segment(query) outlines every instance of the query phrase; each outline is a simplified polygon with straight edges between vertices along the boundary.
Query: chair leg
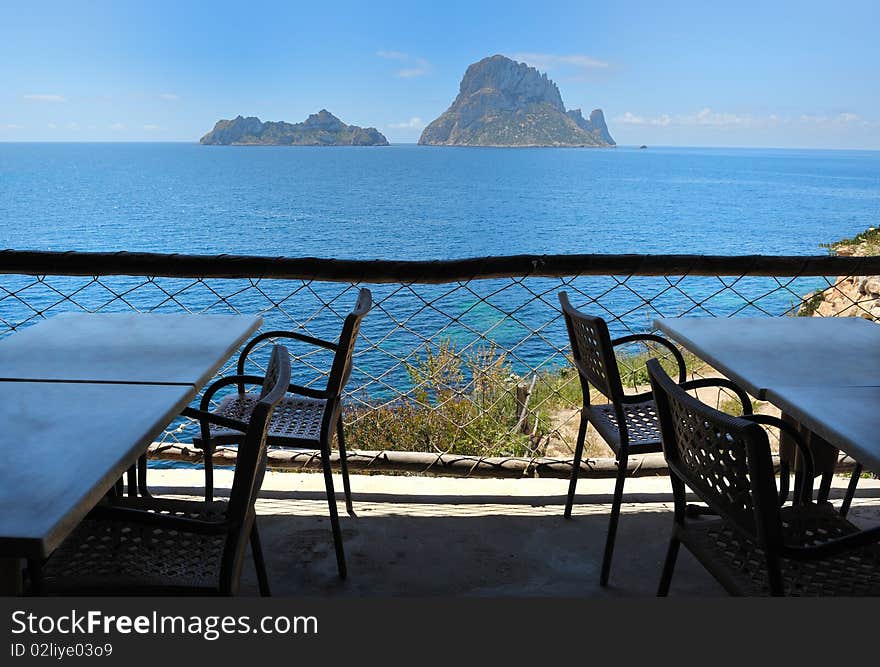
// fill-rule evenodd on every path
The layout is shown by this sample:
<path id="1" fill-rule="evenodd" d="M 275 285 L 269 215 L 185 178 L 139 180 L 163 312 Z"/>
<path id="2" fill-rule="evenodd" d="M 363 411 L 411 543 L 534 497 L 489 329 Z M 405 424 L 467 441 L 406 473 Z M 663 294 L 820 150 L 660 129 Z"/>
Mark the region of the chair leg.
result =
<path id="1" fill-rule="evenodd" d="M 849 482 L 846 494 L 842 503 L 840 511 L 841 515 L 846 516 L 850 508 L 862 471 L 862 465 L 857 463 L 854 469 Z"/>
<path id="2" fill-rule="evenodd" d="M 671 582 L 679 550 L 680 542 L 676 534 L 673 531 L 669 544 L 657 595 L 659 597 L 663 597 L 667 596 Z"/>
<path id="3" fill-rule="evenodd" d="M 257 526 L 256 516 L 250 534 L 250 541 L 253 558 L 257 575 L 260 593 L 264 597 L 269 597 L 271 595 L 263 552 Z"/>
<path id="4" fill-rule="evenodd" d="M 784 505 L 788 498 L 790 490 L 790 466 L 788 462 L 782 461 L 779 466 L 779 473 L 780 477 L 778 493 L 779 501 L 780 506 Z"/>
<path id="5" fill-rule="evenodd" d="M 137 470 L 138 490 L 141 496 L 145 498 L 150 498 L 151 496 L 147 484 L 147 475 L 148 465 L 147 455 L 145 453 L 139 457 L 137 465 Z"/>
<path id="6" fill-rule="evenodd" d="M 795 471 L 793 505 L 802 505 L 808 502 L 812 499 L 812 480 L 807 481 L 802 471 Z M 807 489 L 809 486 L 809 492 Z"/>
<path id="7" fill-rule="evenodd" d="M 831 486 L 833 479 L 833 472 L 826 472 L 821 475 L 821 478 L 819 488 L 817 494 L 817 503 L 823 503 L 828 502 Z"/>
<path id="8" fill-rule="evenodd" d="M 341 472 L 344 490 L 346 509 L 349 516 L 356 516 L 353 507 L 349 477 L 347 459 L 342 420 L 340 415 L 337 425 L 337 436 L 340 459 Z"/>
<path id="9" fill-rule="evenodd" d="M 332 476 L 332 471 L 330 463 L 329 452 L 326 447 L 322 452 L 322 465 L 325 481 L 325 485 L 329 508 L 331 525 L 337 562 L 338 574 L 341 579 L 345 579 L 347 575 L 347 571 L 339 519 Z"/>
<path id="10" fill-rule="evenodd" d="M 582 409 L 576 448 L 573 460 L 569 486 L 564 513 L 565 518 L 570 519 L 571 517 L 579 471 L 582 458 L 588 421 Z"/>
<path id="11" fill-rule="evenodd" d="M 214 479 L 213 472 L 213 444 L 209 441 L 203 441 L 203 455 L 205 475 L 205 502 L 213 502 Z"/>
<path id="12" fill-rule="evenodd" d="M 626 478 L 628 459 L 627 455 L 618 456 L 618 472 L 616 480 L 611 514 L 607 536 L 600 578 L 600 586 L 606 586 L 608 581 L 613 553 L 618 521 L 622 502 L 622 498 L 624 483 Z"/>
<path id="13" fill-rule="evenodd" d="M 132 465 L 127 471 L 126 475 L 127 485 L 127 495 L 130 497 L 136 497 L 137 493 L 137 469 L 136 465 Z"/>

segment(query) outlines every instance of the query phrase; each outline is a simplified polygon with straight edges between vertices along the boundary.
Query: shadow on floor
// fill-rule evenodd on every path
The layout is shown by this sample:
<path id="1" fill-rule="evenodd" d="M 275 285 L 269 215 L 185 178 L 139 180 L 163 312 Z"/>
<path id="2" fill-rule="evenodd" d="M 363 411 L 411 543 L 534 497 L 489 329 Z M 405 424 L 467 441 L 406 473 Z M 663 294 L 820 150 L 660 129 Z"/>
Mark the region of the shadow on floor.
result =
<path id="1" fill-rule="evenodd" d="M 495 515 L 449 516 L 450 509 L 444 505 L 445 516 L 374 515 L 370 507 L 359 507 L 357 518 L 343 517 L 342 525 L 349 572 L 347 581 L 338 580 L 328 518 L 321 516 L 263 514 L 258 518 L 274 596 L 606 596 L 654 596 L 671 526 L 671 514 L 665 511 L 628 512 L 622 517 L 610 587 L 603 589 L 597 583 L 607 523 L 607 513 L 582 514 L 569 521 L 557 515 Z M 673 595 L 721 595 L 725 593 L 689 554 L 682 554 L 673 584 Z M 242 579 L 243 594 L 255 594 L 256 588 L 252 564 L 248 561 Z"/>

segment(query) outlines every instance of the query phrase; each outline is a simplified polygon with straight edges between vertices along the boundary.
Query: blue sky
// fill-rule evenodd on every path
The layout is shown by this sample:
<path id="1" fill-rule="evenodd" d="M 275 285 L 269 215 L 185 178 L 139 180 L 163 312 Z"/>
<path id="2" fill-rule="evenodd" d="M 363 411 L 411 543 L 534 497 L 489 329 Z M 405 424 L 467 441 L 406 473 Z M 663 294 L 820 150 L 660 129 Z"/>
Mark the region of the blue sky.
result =
<path id="1" fill-rule="evenodd" d="M 422 127 L 449 107 L 467 64 L 498 52 L 539 67 L 557 83 L 567 107 L 603 108 L 612 134 L 620 144 L 715 146 L 753 146 L 880 149 L 880 3 L 874 2 L 625 2 L 343 2 L 94 2 L 0 1 L 0 140 L 102 140 L 195 141 L 219 120 L 240 114 L 296 122 L 324 106 L 348 123 L 377 127 L 393 142 L 416 142 Z"/>

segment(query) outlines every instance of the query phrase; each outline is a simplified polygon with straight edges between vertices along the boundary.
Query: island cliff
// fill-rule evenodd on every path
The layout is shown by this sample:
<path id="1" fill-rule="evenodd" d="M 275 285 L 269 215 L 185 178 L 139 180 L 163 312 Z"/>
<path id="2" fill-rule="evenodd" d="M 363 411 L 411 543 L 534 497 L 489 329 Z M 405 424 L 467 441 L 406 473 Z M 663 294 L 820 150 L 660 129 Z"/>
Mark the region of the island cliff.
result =
<path id="1" fill-rule="evenodd" d="M 316 114 L 311 114 L 305 121 L 293 124 L 281 121 L 277 122 L 261 122 L 259 118 L 239 116 L 231 120 L 221 120 L 216 123 L 213 129 L 201 138 L 200 143 L 204 145 L 278 145 L 323 146 L 345 145 L 360 146 L 387 146 L 388 142 L 384 135 L 374 128 L 364 128 L 352 125 L 347 125 L 328 111 L 323 109 Z"/>
<path id="2" fill-rule="evenodd" d="M 609 132 L 601 109 L 593 110 L 588 119 L 584 118 L 580 109 L 566 110 L 557 86 L 547 76 L 534 68 L 501 55 L 495 55 L 468 66 L 460 85 L 460 92 L 448 110 L 426 127 L 419 140 L 419 144 L 466 146 L 588 146 L 607 147 L 616 145 Z"/>

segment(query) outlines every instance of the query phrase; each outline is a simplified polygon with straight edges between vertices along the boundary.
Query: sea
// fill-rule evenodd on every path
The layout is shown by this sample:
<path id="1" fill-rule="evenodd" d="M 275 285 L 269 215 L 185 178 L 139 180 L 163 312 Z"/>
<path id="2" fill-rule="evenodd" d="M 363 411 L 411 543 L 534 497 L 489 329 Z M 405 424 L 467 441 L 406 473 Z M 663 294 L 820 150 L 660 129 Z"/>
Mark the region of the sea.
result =
<path id="1" fill-rule="evenodd" d="M 423 260 L 531 253 L 765 254 L 824 255 L 820 245 L 853 235 L 880 223 L 880 151 L 635 147 L 608 149 L 524 148 L 464 148 L 394 145 L 387 147 L 229 147 L 179 143 L 0 143 L 0 248 L 97 251 L 141 251 L 362 259 Z M 407 383 L 406 364 L 427 335 L 434 346 L 446 338 L 461 349 L 494 340 L 506 351 L 513 371 L 524 374 L 541 365 L 564 362 L 565 331 L 555 309 L 559 281 L 512 284 L 510 280 L 434 287 L 375 286 L 379 307 L 364 324 L 369 345 L 359 358 L 360 381 L 375 396 L 391 396 Z M 587 294 L 605 294 L 599 303 L 577 295 L 612 320 L 612 331 L 649 328 L 655 314 L 706 314 L 674 288 L 632 279 L 625 285 L 589 283 L 572 284 Z M 314 335 L 338 336 L 338 318 L 355 300 L 352 286 L 313 284 L 289 296 L 290 286 L 273 286 L 282 307 L 265 311 L 266 326 L 285 327 L 305 321 Z M 765 291 L 764 283 L 746 280 L 728 289 L 713 279 L 692 279 L 690 294 L 707 301 L 713 314 L 753 314 L 742 307 L 742 294 Z M 58 306 L 112 309 L 138 307 L 136 296 L 106 305 L 107 293 L 89 287 Z M 29 278 L 0 277 L 0 320 L 14 323 L 24 305 L 8 295 Z M 762 313 L 779 314 L 791 309 L 793 299 L 813 286 L 809 281 L 792 290 L 775 290 L 761 301 Z M 272 299 L 251 289 L 234 306 L 244 312 L 264 310 Z M 189 309 L 211 308 L 218 296 L 208 289 L 186 292 Z M 55 292 L 33 288 L 23 294 L 33 302 L 53 303 Z M 81 283 L 55 278 L 52 287 L 69 294 Z"/>
<path id="2" fill-rule="evenodd" d="M 193 143 L 0 143 L 0 247 L 22 249 L 227 253 L 372 259 L 436 259 L 528 253 L 617 253 L 822 254 L 819 244 L 852 235 L 878 223 L 880 215 L 880 152 L 756 149 L 658 148 L 461 148 L 396 145 L 385 147 L 241 147 L 203 146 Z"/>

